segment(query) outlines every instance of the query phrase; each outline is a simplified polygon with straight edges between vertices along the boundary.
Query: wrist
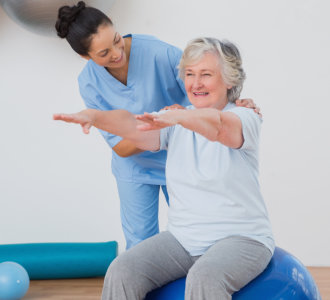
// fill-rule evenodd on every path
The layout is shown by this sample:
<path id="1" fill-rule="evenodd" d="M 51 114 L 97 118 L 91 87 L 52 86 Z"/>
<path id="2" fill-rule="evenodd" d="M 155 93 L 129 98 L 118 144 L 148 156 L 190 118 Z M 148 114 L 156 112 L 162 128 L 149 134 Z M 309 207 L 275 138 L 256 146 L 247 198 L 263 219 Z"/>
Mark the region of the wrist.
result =
<path id="1" fill-rule="evenodd" d="M 182 124 L 182 123 L 184 119 L 185 113 L 187 111 L 180 109 L 173 111 L 175 124 L 183 125 Z"/>
<path id="2" fill-rule="evenodd" d="M 93 127 L 95 125 L 96 115 L 98 112 L 99 114 L 99 111 L 95 109 L 86 109 L 85 111 L 88 117 L 90 123 Z"/>

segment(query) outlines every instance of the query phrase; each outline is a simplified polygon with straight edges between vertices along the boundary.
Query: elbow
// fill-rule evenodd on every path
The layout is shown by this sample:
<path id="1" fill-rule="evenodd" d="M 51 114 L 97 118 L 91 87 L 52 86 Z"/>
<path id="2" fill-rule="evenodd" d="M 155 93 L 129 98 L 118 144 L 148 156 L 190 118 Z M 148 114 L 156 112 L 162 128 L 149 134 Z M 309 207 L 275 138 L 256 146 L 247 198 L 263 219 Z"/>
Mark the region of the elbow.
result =
<path id="1" fill-rule="evenodd" d="M 208 138 L 210 141 L 215 142 L 220 140 L 221 134 L 220 130 L 216 130 L 216 131 L 209 135 Z"/>
<path id="2" fill-rule="evenodd" d="M 116 152 L 117 155 L 122 158 L 126 158 L 131 156 L 132 155 L 134 154 L 126 153 Z"/>
<path id="3" fill-rule="evenodd" d="M 128 151 L 120 150 L 116 150 L 113 148 L 112 150 L 120 157 L 124 158 L 127 157 L 131 156 L 132 154 L 131 155 Z"/>
<path id="4" fill-rule="evenodd" d="M 126 158 L 144 151 L 144 150 L 137 148 L 135 144 L 133 144 L 129 141 L 128 140 L 124 140 L 112 148 L 112 149 L 119 157 Z"/>
<path id="5" fill-rule="evenodd" d="M 136 148 L 137 149 L 135 149 L 131 151 L 115 151 L 114 149 L 114 151 L 119 157 L 126 158 L 139 153 L 144 152 L 144 150 Z"/>

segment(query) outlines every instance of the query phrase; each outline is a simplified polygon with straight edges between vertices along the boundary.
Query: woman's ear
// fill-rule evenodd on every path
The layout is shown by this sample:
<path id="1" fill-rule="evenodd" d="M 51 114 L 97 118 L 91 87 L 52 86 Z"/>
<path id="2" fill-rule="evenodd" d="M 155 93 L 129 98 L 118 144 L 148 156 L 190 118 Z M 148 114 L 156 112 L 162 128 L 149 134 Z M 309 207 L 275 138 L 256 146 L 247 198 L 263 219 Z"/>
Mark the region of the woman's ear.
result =
<path id="1" fill-rule="evenodd" d="M 227 89 L 229 90 L 234 86 L 231 85 L 227 85 Z"/>

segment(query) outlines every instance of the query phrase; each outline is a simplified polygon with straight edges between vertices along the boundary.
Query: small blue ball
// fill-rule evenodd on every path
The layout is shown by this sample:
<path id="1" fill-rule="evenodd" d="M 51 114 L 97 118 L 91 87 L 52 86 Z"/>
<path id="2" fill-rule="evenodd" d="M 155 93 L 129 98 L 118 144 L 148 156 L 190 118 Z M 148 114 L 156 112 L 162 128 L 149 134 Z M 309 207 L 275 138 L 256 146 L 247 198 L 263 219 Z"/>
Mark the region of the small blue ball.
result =
<path id="1" fill-rule="evenodd" d="M 22 298 L 26 293 L 29 287 L 29 277 L 27 272 L 20 264 L 13 262 L 4 262 L 0 264 L 0 300 L 17 300 Z"/>

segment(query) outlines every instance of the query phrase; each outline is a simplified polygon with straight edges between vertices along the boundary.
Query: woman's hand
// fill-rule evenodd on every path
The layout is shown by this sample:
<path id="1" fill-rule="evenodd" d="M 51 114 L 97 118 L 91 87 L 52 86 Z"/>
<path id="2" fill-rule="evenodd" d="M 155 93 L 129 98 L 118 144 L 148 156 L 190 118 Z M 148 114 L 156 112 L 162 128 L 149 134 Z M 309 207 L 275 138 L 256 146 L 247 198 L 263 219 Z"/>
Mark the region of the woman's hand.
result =
<path id="1" fill-rule="evenodd" d="M 172 110 L 181 109 L 185 109 L 185 107 L 178 104 L 172 104 L 174 105 L 166 106 L 165 107 L 161 109 L 161 111 L 166 110 Z"/>
<path id="2" fill-rule="evenodd" d="M 145 113 L 142 115 L 136 115 L 136 119 L 141 121 L 144 122 L 138 125 L 137 124 L 137 129 L 144 131 L 155 130 L 159 130 L 163 128 L 172 126 L 177 124 L 178 122 L 178 114 L 181 112 L 178 110 L 172 110 L 165 113 L 159 114 L 155 114 Z"/>
<path id="3" fill-rule="evenodd" d="M 256 106 L 256 105 L 253 100 L 254 99 L 237 99 L 235 102 L 237 106 L 239 106 L 254 109 L 255 112 L 261 117 L 262 117 L 262 114 L 260 112 L 260 108 Z"/>
<path id="4" fill-rule="evenodd" d="M 72 114 L 54 114 L 53 117 L 54 120 L 58 120 L 63 121 L 69 123 L 73 123 L 80 124 L 82 127 L 84 133 L 87 134 L 89 133 L 90 129 L 93 125 L 94 121 L 94 117 L 93 110 L 91 109 L 87 109 L 80 112 Z"/>

